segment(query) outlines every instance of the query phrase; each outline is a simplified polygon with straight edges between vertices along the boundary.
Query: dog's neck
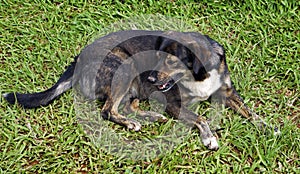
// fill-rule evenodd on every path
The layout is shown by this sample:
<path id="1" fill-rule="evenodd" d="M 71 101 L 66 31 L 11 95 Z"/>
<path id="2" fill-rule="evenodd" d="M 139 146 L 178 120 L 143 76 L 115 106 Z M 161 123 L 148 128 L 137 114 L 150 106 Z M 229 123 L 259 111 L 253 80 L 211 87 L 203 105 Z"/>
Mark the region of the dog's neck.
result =
<path id="1" fill-rule="evenodd" d="M 181 85 L 183 90 L 184 96 L 182 97 L 189 97 L 191 102 L 192 103 L 200 101 L 206 100 L 215 92 L 222 86 L 221 78 L 221 74 L 218 73 L 218 70 L 214 69 L 213 69 L 206 73 L 210 74 L 209 75 L 207 78 L 202 81 L 192 81 L 191 78 L 183 78 L 180 82 Z"/>

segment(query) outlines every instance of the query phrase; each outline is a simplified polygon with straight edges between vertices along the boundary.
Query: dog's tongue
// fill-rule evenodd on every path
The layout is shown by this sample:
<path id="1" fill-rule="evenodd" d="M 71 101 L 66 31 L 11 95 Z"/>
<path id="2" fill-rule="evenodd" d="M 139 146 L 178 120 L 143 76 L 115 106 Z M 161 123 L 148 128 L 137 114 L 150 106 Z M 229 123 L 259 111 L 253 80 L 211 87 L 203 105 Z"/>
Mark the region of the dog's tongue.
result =
<path id="1" fill-rule="evenodd" d="M 167 87 L 167 83 L 166 83 L 162 85 L 160 85 L 157 87 L 161 90 L 162 90 L 166 88 Z"/>

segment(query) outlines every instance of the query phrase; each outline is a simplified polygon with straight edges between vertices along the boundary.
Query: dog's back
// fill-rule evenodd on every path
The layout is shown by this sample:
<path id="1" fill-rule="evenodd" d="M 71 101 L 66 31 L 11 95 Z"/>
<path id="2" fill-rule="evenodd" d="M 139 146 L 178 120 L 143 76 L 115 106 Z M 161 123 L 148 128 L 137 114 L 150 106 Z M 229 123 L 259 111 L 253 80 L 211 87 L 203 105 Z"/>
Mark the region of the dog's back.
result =
<path id="1" fill-rule="evenodd" d="M 122 61 L 123 61 L 129 57 L 138 53 L 154 50 L 159 50 L 162 46 L 162 44 L 168 42 L 167 40 L 175 41 L 170 38 L 177 38 L 168 33 L 180 33 L 178 32 L 167 32 L 167 36 L 164 31 L 160 31 L 127 30 L 129 31 L 121 31 L 109 34 L 96 40 L 92 43 L 84 48 L 81 52 L 67 68 L 55 85 L 47 90 L 42 92 L 26 94 L 18 93 L 11 93 L 3 94 L 3 97 L 11 104 L 15 104 L 16 102 L 24 108 L 35 108 L 41 106 L 46 106 L 63 93 L 73 87 L 71 86 L 79 80 L 87 79 L 87 76 L 91 76 L 90 72 L 95 73 L 91 75 L 96 77 L 98 72 L 99 67 L 108 56 L 109 54 L 113 54 Z M 85 82 L 81 83 L 86 87 L 82 88 L 83 92 L 88 98 L 93 99 L 97 98 L 94 94 L 97 89 L 91 88 L 96 84 L 84 84 Z M 146 60 L 144 61 L 139 61 L 140 65 L 137 67 L 149 67 L 149 63 L 154 65 L 157 63 L 152 60 Z M 89 80 L 89 83 L 97 83 L 90 80 Z M 111 61 L 116 59 L 107 58 Z M 74 72 L 78 74 L 74 75 Z M 99 75 L 105 75 L 104 73 Z"/>
<path id="2" fill-rule="evenodd" d="M 74 81 L 78 80 L 79 76 L 85 75 L 88 73 L 73 76 L 78 62 L 80 62 L 79 66 L 79 70 L 75 72 L 83 73 L 78 71 L 88 69 L 86 70 L 97 69 L 99 68 L 97 62 L 103 63 L 99 60 L 99 55 L 104 58 L 107 54 L 111 53 L 111 50 L 121 43 L 123 43 L 121 46 L 124 52 L 119 52 L 116 48 L 114 52 L 119 58 L 123 58 L 125 59 L 129 56 L 134 55 L 137 51 L 150 50 L 156 48 L 157 37 L 153 37 L 149 36 L 162 33 L 161 31 L 136 31 L 130 30 L 128 31 L 122 31 L 109 34 L 96 40 L 92 43 L 84 48 L 79 55 L 75 57 L 74 61 L 69 65 L 58 81 L 52 87 L 45 91 L 41 92 L 24 94 L 20 93 L 7 93 L 2 96 L 11 104 L 17 103 L 25 108 L 35 108 L 41 106 L 45 106 L 49 104 L 60 95 L 70 89 L 75 82 Z M 90 87 L 86 85 L 85 94 L 90 98 L 94 98 L 87 95 L 93 94 L 95 89 L 86 90 Z M 146 34 L 147 39 L 144 38 Z M 93 87 L 93 84 L 89 85 Z M 125 53 L 125 55 L 121 55 Z"/>

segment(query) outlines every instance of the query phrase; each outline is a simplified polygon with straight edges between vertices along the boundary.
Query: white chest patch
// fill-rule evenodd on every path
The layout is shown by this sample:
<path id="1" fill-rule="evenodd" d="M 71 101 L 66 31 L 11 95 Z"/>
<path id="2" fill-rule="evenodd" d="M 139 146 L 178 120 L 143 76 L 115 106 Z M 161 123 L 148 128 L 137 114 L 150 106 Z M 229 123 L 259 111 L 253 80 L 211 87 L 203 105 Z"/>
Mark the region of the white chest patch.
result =
<path id="1" fill-rule="evenodd" d="M 196 97 L 190 102 L 194 103 L 192 102 L 202 101 L 207 99 L 216 91 L 222 86 L 221 80 L 221 76 L 216 69 L 214 69 L 208 72 L 210 75 L 209 77 L 202 81 L 182 81 L 181 83 L 185 88 L 189 90 L 189 96 L 192 97 Z"/>

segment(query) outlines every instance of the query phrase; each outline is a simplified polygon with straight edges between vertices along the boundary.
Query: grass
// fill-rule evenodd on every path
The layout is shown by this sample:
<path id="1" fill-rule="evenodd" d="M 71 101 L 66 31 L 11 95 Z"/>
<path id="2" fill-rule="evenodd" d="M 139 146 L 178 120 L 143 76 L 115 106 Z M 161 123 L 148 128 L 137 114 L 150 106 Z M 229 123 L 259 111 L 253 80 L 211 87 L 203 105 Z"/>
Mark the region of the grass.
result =
<path id="1" fill-rule="evenodd" d="M 17 1 L 1 1 L 0 10 L 0 94 L 15 91 L 29 92 L 40 91 L 48 88 L 56 82 L 65 68 L 86 44 L 110 24 L 133 15 L 158 13 L 180 19 L 190 23 L 200 32 L 210 36 L 225 46 L 231 76 L 236 88 L 243 97 L 248 105 L 269 122 L 279 126 L 282 134 L 276 137 L 269 134 L 264 134 L 250 124 L 241 124 L 244 120 L 237 114 L 229 110 L 224 111 L 226 116 L 221 118 L 221 125 L 226 128 L 218 134 L 221 147 L 218 151 L 209 151 L 201 143 L 197 132 L 193 132 L 188 140 L 167 154 L 150 160 L 142 160 L 122 159 L 106 152 L 95 146 L 83 130 L 77 120 L 73 103 L 73 95 L 72 91 L 66 93 L 52 104 L 48 106 L 32 110 L 25 110 L 17 106 L 8 105 L 1 97 L 0 114 L 0 173 L 42 173 L 46 172 L 53 173 L 185 173 L 189 172 L 210 173 L 296 173 L 300 171 L 300 100 L 300 62 L 299 55 L 300 45 L 299 2 L 290 0 L 261 2 L 252 0 L 238 1 L 204 1 L 200 3 L 188 1 L 129 1 L 122 2 L 114 1 L 88 2 L 84 1 L 72 2 L 57 1 L 53 3 L 15 0 Z M 149 134 L 150 129 L 145 128 L 144 132 Z"/>

